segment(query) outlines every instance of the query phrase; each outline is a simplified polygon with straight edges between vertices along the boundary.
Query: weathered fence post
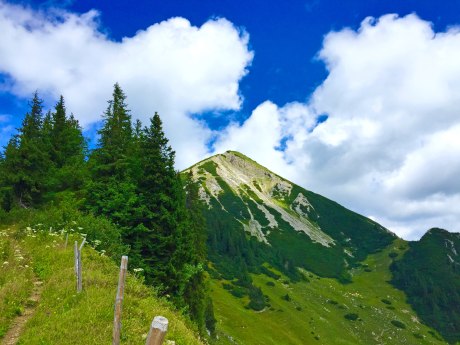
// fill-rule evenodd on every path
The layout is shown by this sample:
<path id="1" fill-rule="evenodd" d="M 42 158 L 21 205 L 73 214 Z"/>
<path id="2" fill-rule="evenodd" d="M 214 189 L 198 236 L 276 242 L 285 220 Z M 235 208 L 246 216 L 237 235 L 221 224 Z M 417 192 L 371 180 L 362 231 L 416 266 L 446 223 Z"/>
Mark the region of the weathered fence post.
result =
<path id="1" fill-rule="evenodd" d="M 160 345 L 163 343 L 168 327 L 168 319 L 162 316 L 155 316 L 151 324 L 146 343 L 146 345 Z"/>
<path id="2" fill-rule="evenodd" d="M 78 277 L 78 244 L 76 240 L 74 243 L 74 269 L 76 277 Z"/>
<path id="3" fill-rule="evenodd" d="M 120 345 L 121 323 L 121 318 L 123 297 L 124 291 L 125 279 L 127 271 L 128 256 L 122 256 L 120 268 L 119 278 L 114 310 L 114 316 L 113 339 L 113 345 Z"/>
<path id="4" fill-rule="evenodd" d="M 81 255 L 81 251 L 86 241 L 86 239 L 84 239 L 81 244 L 79 248 L 78 247 L 78 243 L 76 240 L 74 243 L 74 255 L 75 267 L 76 281 L 77 291 L 78 293 L 82 291 L 82 266 Z"/>
<path id="5" fill-rule="evenodd" d="M 67 248 L 68 238 L 68 233 L 66 233 L 65 243 L 64 248 L 65 250 Z"/>
<path id="6" fill-rule="evenodd" d="M 78 271 L 77 276 L 78 274 L 77 281 L 77 291 L 78 293 L 82 291 L 82 258 L 81 251 L 86 241 L 86 237 L 82 242 L 78 250 Z"/>

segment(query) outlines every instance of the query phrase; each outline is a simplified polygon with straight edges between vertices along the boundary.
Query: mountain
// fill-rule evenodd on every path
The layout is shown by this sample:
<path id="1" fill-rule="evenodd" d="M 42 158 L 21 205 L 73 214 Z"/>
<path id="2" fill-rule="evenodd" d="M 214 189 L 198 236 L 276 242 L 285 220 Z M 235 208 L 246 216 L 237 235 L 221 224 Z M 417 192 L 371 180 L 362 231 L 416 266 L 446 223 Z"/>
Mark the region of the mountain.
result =
<path id="1" fill-rule="evenodd" d="M 411 256 L 416 245 L 404 241 L 376 222 L 349 210 L 335 202 L 301 187 L 277 175 L 241 153 L 228 151 L 199 162 L 182 173 L 190 175 L 198 184 L 208 231 L 209 274 L 212 278 L 211 291 L 218 323 L 218 344 L 446 344 L 437 330 L 451 343 L 460 340 L 456 335 L 448 336 L 433 320 L 423 316 L 401 279 L 401 275 L 393 277 L 391 272 L 404 271 L 401 267 Z M 453 252 L 449 256 L 455 260 Z"/>
<path id="2" fill-rule="evenodd" d="M 206 217 L 208 221 L 211 253 L 221 256 L 227 256 L 234 261 L 235 255 L 247 265 L 253 266 L 267 260 L 286 274 L 295 274 L 297 267 L 305 268 L 320 276 L 337 278 L 344 282 L 349 281 L 348 268 L 356 266 L 369 254 L 381 250 L 395 240 L 396 236 L 383 227 L 369 219 L 355 213 L 326 198 L 304 189 L 272 172 L 238 152 L 227 151 L 223 154 L 214 156 L 195 165 L 188 170 L 200 184 L 200 197 L 206 204 Z"/>
<path id="3" fill-rule="evenodd" d="M 451 342 L 459 341 L 460 335 L 460 234 L 454 234 L 442 229 L 434 228 L 428 231 L 420 240 L 409 244 L 409 249 L 402 259 L 394 263 L 391 267 L 393 274 L 393 284 L 406 293 L 408 300 L 414 308 L 422 320 L 439 330 L 445 339 Z"/>

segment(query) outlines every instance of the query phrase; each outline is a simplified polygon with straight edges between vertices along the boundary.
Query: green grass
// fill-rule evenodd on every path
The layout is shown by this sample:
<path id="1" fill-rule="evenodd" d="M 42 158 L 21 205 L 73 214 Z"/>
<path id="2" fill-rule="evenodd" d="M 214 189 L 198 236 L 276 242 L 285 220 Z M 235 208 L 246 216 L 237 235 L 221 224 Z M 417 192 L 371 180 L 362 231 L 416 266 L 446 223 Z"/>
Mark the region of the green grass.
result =
<path id="1" fill-rule="evenodd" d="M 22 313 L 33 288 L 33 284 L 32 280 L 33 274 L 29 255 L 18 244 L 16 240 L 12 235 L 10 229 L 0 230 L 0 340 L 5 334 L 15 317 Z"/>
<path id="2" fill-rule="evenodd" d="M 20 291 L 22 296 L 28 296 L 31 289 L 32 270 L 39 279 L 43 281 L 43 291 L 35 313 L 26 325 L 18 344 L 67 344 L 71 343 L 88 344 L 110 344 L 112 340 L 113 310 L 118 278 L 118 267 L 112 260 L 86 245 L 82 251 L 83 283 L 83 292 L 77 295 L 73 264 L 73 242 L 76 238 L 81 241 L 81 237 L 77 235 L 70 236 L 68 248 L 63 248 L 63 237 L 57 233 L 27 231 L 27 235 L 22 231 L 22 238 L 14 243 L 25 253 L 28 253 L 30 266 L 24 274 L 24 283 L 17 282 L 17 278 L 6 277 L 8 282 L 1 287 L 1 291 L 7 290 L 11 292 Z M 123 305 L 122 328 L 122 344 L 142 344 L 148 332 L 150 323 L 154 316 L 161 315 L 169 318 L 169 328 L 167 339 L 173 340 L 178 344 L 203 344 L 198 340 L 192 325 L 169 305 L 169 303 L 156 297 L 153 289 L 146 287 L 139 279 L 128 273 Z M 0 243 L 5 244 L 12 235 L 12 230 L 4 230 L 9 236 L 0 237 Z M 0 294 L 0 308 L 8 304 L 6 299 Z M 18 298 L 18 302 L 25 303 L 27 298 Z M 4 320 L 1 312 L 3 325 L 9 325 Z M 14 289 L 9 284 L 18 285 Z"/>
<path id="3" fill-rule="evenodd" d="M 221 287 L 221 282 L 213 280 L 212 293 L 219 332 L 219 344 L 231 344 L 230 337 L 238 344 L 303 344 L 344 344 L 348 345 L 392 344 L 447 344 L 437 339 L 438 335 L 428 327 L 418 322 L 416 314 L 405 301 L 405 295 L 387 282 L 392 278 L 388 267 L 391 263 L 390 252 L 399 252 L 402 241 L 398 240 L 393 244 L 381 252 L 369 256 L 365 263 L 372 271 L 367 273 L 364 266 L 353 270 L 353 283 L 342 285 L 334 279 L 320 277 L 310 272 L 304 271 L 309 282 L 290 283 L 285 277 L 275 280 L 263 274 L 253 276 L 254 284 L 262 288 L 264 294 L 268 296 L 270 307 L 259 313 L 245 309 L 247 301 L 235 298 Z M 356 320 L 347 320 L 347 315 L 357 314 Z M 391 301 L 391 307 L 381 300 Z M 289 294 L 289 302 L 283 297 Z M 400 328 L 401 323 L 407 328 Z"/>

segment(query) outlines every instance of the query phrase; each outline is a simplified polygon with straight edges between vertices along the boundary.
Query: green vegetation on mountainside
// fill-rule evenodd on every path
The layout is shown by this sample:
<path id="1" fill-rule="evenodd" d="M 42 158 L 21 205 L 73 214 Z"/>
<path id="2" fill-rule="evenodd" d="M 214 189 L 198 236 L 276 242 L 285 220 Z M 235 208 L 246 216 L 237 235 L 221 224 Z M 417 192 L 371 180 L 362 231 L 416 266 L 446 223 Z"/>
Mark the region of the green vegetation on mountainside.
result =
<path id="1" fill-rule="evenodd" d="M 352 270 L 353 282 L 344 285 L 334 279 L 321 277 L 305 270 L 306 281 L 293 282 L 279 272 L 269 269 L 273 274 L 251 274 L 254 284 L 261 287 L 263 293 L 268 301 L 267 307 L 262 312 L 255 312 L 247 308 L 248 298 L 244 296 L 239 298 L 227 291 L 225 287 L 228 281 L 224 279 L 214 279 L 212 285 L 212 293 L 217 321 L 218 337 L 217 344 L 294 344 L 304 345 L 315 344 L 371 345 L 376 344 L 446 344 L 437 333 L 419 321 L 416 314 L 405 301 L 405 295 L 387 282 L 392 278 L 388 267 L 392 261 L 389 254 L 395 252 L 402 256 L 401 246 L 405 243 L 399 240 L 392 245 L 380 252 L 369 256 L 361 266 Z"/>
<path id="2" fill-rule="evenodd" d="M 50 231 L 48 226 L 38 225 L 27 228 L 2 227 L 0 233 L 0 253 L 3 259 L 0 270 L 0 340 L 5 334 L 15 317 L 19 316 L 33 302 L 28 300 L 34 279 L 42 282 L 42 293 L 39 301 L 32 306 L 36 309 L 20 336 L 18 344 L 68 344 L 72 342 L 83 344 L 104 344 L 112 342 L 113 309 L 117 286 L 119 268 L 109 257 L 87 245 L 82 249 L 83 289 L 81 293 L 76 294 L 75 277 L 73 263 L 73 240 L 81 241 L 83 237 L 76 231 L 70 234 L 67 249 L 64 249 L 64 233 Z M 177 345 L 202 344 L 198 339 L 191 323 L 174 311 L 172 305 L 156 296 L 152 289 L 142 284 L 141 280 L 128 273 L 126 283 L 122 319 L 123 324 L 121 344 L 139 344 L 144 341 L 151 321 L 155 315 L 162 315 L 168 318 L 170 324 L 167 339 L 174 340 Z M 77 223 L 75 229 L 81 226 Z"/>
<path id="3" fill-rule="evenodd" d="M 214 263 L 210 274 L 230 280 L 226 288 L 234 294 L 247 296 L 250 300 L 248 306 L 259 311 L 265 305 L 260 300 L 260 293 L 254 293 L 258 288 L 252 281 L 249 273 L 260 273 L 263 263 L 268 263 L 296 282 L 302 279 L 297 267 L 303 268 L 323 277 L 335 278 L 344 283 L 351 281 L 349 269 L 359 264 L 368 254 L 373 253 L 387 246 L 395 239 L 394 235 L 376 223 L 347 209 L 321 196 L 306 190 L 282 178 L 245 156 L 237 152 L 228 151 L 224 154 L 215 156 L 198 163 L 187 170 L 200 185 L 207 204 L 204 210 L 208 232 L 208 247 L 209 259 Z"/>
<path id="4" fill-rule="evenodd" d="M 452 343 L 460 342 L 460 235 L 451 233 L 440 229 L 430 229 L 419 241 L 409 243 L 409 249 L 403 257 L 394 263 L 391 267 L 394 276 L 392 281 L 395 286 L 407 293 L 407 299 L 422 320 L 439 331 L 445 339 Z"/>
<path id="5" fill-rule="evenodd" d="M 133 121 L 126 100 L 126 96 L 119 85 L 115 83 L 112 95 L 103 117 L 96 147 L 89 151 L 79 123 L 72 115 L 68 114 L 62 95 L 54 108 L 44 115 L 43 102 L 35 92 L 21 126 L 11 137 L 5 149 L 0 152 L 0 219 L 9 218 L 16 222 L 20 221 L 16 216 L 24 209 L 30 209 L 32 214 L 42 209 L 45 221 L 49 222 L 46 216 L 61 213 L 51 226 L 55 228 L 69 221 L 69 214 L 77 214 L 85 223 L 89 241 L 94 238 L 92 229 L 97 228 L 100 244 L 111 256 L 117 250 L 129 255 L 132 266 L 140 268 L 147 284 L 154 286 L 162 296 L 167 296 L 176 306 L 193 319 L 203 337 L 213 333 L 212 303 L 207 293 L 207 276 L 204 270 L 206 263 L 206 231 L 197 195 L 191 195 L 198 192 L 192 182 L 186 179 L 183 183 L 175 168 L 175 155 L 163 131 L 161 118 L 156 112 L 144 128 L 139 120 Z"/>

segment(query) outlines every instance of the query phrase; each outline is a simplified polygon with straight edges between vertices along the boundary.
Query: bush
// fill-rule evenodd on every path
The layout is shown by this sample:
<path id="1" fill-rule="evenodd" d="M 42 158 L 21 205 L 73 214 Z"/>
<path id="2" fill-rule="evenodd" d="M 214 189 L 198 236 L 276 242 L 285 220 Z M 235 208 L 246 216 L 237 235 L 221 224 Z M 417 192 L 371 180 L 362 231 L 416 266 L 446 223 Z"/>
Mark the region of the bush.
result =
<path id="1" fill-rule="evenodd" d="M 344 315 L 344 318 L 351 321 L 355 321 L 358 320 L 359 316 L 358 314 L 354 313 L 349 313 Z"/>
<path id="2" fill-rule="evenodd" d="M 270 270 L 264 266 L 260 266 L 260 272 L 268 276 L 269 277 L 274 279 L 277 280 L 282 276 L 280 275 L 279 275 Z"/>
<path id="3" fill-rule="evenodd" d="M 392 320 L 391 322 L 394 326 L 399 328 L 404 329 L 406 328 L 406 326 L 403 322 L 396 320 Z"/>
<path id="4" fill-rule="evenodd" d="M 382 301 L 382 302 L 388 305 L 391 305 L 393 303 L 389 300 L 384 298 L 380 300 Z"/>
<path id="5" fill-rule="evenodd" d="M 289 294 L 287 294 L 283 296 L 282 295 L 282 299 L 287 301 L 291 301 L 291 296 L 290 298 Z"/>
<path id="6" fill-rule="evenodd" d="M 394 252 L 390 252 L 388 255 L 390 258 L 395 259 L 398 255 L 398 253 Z"/>
<path id="7" fill-rule="evenodd" d="M 249 304 L 247 306 L 252 309 L 256 311 L 259 311 L 264 309 L 266 305 L 266 300 L 264 295 L 263 294 L 261 289 L 253 286 L 250 290 L 249 294 L 250 300 Z"/>
<path id="8" fill-rule="evenodd" d="M 266 282 L 266 285 L 272 287 L 276 286 L 275 285 L 275 283 L 271 281 Z"/>

